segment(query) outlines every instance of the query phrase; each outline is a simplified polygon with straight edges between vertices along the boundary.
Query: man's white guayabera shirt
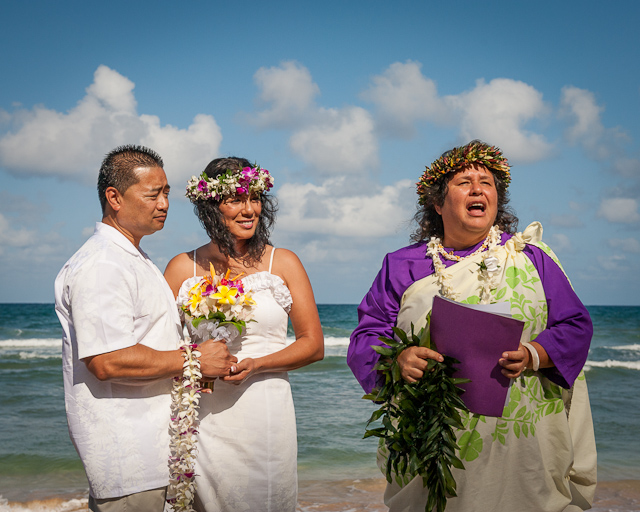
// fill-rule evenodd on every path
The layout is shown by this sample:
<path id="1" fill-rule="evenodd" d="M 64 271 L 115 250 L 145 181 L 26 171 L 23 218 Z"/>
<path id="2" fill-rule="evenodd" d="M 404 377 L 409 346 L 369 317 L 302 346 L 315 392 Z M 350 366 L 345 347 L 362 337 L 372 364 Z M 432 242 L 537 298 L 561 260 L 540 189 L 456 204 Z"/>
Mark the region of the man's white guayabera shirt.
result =
<path id="1" fill-rule="evenodd" d="M 55 281 L 56 311 L 63 328 L 63 345 L 62 352 L 66 410 L 71 438 L 85 467 L 92 496 L 99 499 L 123 496 L 137 492 L 162 487 L 168 484 L 169 429 L 171 379 L 152 380 L 100 381 L 89 371 L 82 359 L 141 344 L 160 351 L 177 350 L 181 331 L 179 317 L 172 293 L 161 273 L 144 252 L 138 249 L 116 229 L 99 222 L 93 235 L 63 267 Z"/>

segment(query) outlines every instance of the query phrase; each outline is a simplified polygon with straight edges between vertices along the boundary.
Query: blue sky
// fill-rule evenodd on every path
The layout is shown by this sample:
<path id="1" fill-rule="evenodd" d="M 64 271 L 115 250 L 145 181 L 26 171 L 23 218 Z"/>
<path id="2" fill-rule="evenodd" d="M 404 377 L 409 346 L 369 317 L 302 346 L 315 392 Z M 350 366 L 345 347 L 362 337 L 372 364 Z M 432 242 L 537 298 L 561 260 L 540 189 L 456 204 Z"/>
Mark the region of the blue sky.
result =
<path id="1" fill-rule="evenodd" d="M 358 303 L 369 287 L 385 254 L 408 244 L 416 201 L 414 185 L 426 166 L 450 147 L 478 138 L 501 147 L 512 164 L 511 202 L 523 228 L 536 219 L 543 223 L 547 243 L 555 250 L 585 304 L 640 304 L 640 71 L 638 63 L 640 4 L 635 1 L 451 2 L 354 0 L 314 2 L 169 2 L 3 1 L 0 12 L 0 302 L 52 302 L 54 278 L 63 264 L 90 234 L 100 215 L 95 183 L 102 156 L 120 143 L 148 144 L 163 156 L 172 191 L 169 217 L 164 230 L 142 240 L 142 246 L 162 270 L 171 257 L 208 241 L 183 194 L 185 181 L 217 156 L 243 156 L 270 170 L 275 177 L 280 210 L 272 242 L 297 252 L 308 270 L 319 303 Z"/>

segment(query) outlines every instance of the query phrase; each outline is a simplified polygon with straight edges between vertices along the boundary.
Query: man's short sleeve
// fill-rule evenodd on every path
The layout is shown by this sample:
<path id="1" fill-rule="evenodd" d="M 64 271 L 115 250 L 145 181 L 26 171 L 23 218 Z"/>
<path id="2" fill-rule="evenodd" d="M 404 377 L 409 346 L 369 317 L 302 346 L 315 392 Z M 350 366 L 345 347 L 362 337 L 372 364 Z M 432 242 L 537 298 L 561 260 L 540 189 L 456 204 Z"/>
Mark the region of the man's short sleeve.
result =
<path id="1" fill-rule="evenodd" d="M 69 286 L 69 296 L 72 306 L 71 315 L 77 341 L 79 359 L 134 346 L 137 342 L 134 334 L 135 298 L 138 292 L 134 276 L 126 268 L 107 261 L 98 261 L 77 272 Z"/>

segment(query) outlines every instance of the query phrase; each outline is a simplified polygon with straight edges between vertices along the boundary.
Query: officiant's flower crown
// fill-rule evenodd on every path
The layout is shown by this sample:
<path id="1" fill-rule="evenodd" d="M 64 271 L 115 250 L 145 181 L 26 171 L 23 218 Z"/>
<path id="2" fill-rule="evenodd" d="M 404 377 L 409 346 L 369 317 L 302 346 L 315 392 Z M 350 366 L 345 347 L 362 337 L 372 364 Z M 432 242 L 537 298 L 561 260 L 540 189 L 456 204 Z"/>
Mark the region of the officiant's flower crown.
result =
<path id="1" fill-rule="evenodd" d="M 424 205 L 425 195 L 428 189 L 434 186 L 445 174 L 456 171 L 467 165 L 475 163 L 481 164 L 498 175 L 508 187 L 511 180 L 509 163 L 499 148 L 479 141 L 473 141 L 463 146 L 456 147 L 445 153 L 430 166 L 426 166 L 426 170 L 417 184 L 417 192 L 420 197 L 419 202 Z"/>
<path id="2" fill-rule="evenodd" d="M 272 188 L 274 183 L 274 179 L 266 169 L 262 169 L 258 164 L 253 167 L 245 167 L 238 170 L 228 169 L 217 177 L 211 178 L 204 172 L 198 176 L 194 176 L 188 181 L 186 189 L 186 196 L 193 202 L 200 199 L 214 199 L 218 201 L 227 196 L 241 195 L 266 192 Z"/>

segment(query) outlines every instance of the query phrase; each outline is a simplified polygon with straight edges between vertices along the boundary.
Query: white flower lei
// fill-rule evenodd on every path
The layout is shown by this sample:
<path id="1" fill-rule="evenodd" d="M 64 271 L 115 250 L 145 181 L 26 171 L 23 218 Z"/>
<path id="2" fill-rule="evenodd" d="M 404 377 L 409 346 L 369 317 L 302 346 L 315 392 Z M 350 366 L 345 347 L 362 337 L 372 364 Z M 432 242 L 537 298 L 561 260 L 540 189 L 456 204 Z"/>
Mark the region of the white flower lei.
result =
<path id="1" fill-rule="evenodd" d="M 198 411 L 200 395 L 200 381 L 202 377 L 199 358 L 201 354 L 197 349 L 197 345 L 191 343 L 187 337 L 180 348 L 184 351 L 183 377 L 175 377 L 173 381 L 170 432 L 170 457 L 169 462 L 170 480 L 167 495 L 167 500 L 175 512 L 194 512 L 192 505 L 195 494 L 195 464 L 197 453 L 197 442 Z"/>
<path id="2" fill-rule="evenodd" d="M 480 295 L 480 304 L 488 304 L 491 299 L 491 290 L 498 286 L 498 259 L 495 254 L 502 232 L 497 226 L 492 226 L 487 237 L 481 246 L 474 252 L 464 257 L 452 256 L 448 255 L 444 250 L 438 237 L 431 237 L 427 245 L 427 255 L 432 259 L 437 280 L 440 290 L 441 295 L 445 297 L 457 301 L 461 300 L 459 294 L 455 292 L 451 284 L 452 276 L 446 270 L 446 268 L 440 257 L 441 253 L 446 259 L 454 259 L 458 261 L 478 254 L 486 249 L 487 251 L 483 258 L 483 262 L 479 266 L 479 271 L 482 284 L 482 289 Z"/>
<path id="3" fill-rule="evenodd" d="M 175 512 L 194 512 L 193 505 L 196 490 L 195 475 L 195 464 L 197 456 L 198 410 L 201 389 L 200 353 L 187 335 L 180 347 L 184 352 L 183 376 L 174 378 L 172 393 L 170 436 L 170 455 L 169 462 L 170 478 L 167 501 Z M 201 276 L 196 284 L 186 292 L 181 288 L 177 300 L 192 337 L 198 339 L 214 339 L 227 342 L 233 341 L 252 318 L 256 304 L 249 291 L 245 291 L 239 275 L 229 280 L 230 269 L 224 276 L 216 274 L 213 266 L 210 262 L 210 275 Z M 212 314 L 215 318 L 208 318 Z M 197 327 L 193 328 L 195 322 Z"/>

